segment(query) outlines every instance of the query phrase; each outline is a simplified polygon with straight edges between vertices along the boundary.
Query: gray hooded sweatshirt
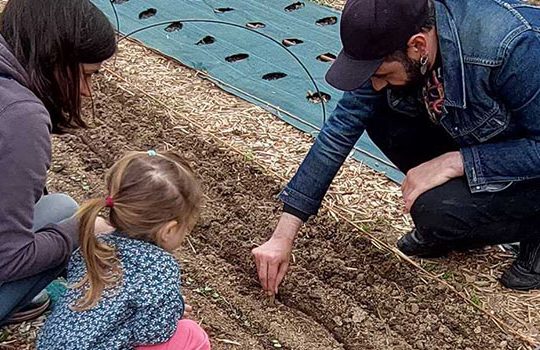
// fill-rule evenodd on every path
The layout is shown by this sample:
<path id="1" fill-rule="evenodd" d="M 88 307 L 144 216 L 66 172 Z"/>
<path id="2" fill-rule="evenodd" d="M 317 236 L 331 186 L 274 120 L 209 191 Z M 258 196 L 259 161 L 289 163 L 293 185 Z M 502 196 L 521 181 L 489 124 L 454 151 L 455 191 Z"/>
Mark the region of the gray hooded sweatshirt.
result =
<path id="1" fill-rule="evenodd" d="M 34 233 L 33 229 L 34 204 L 41 198 L 46 182 L 47 170 L 51 161 L 51 122 L 49 114 L 40 99 L 28 89 L 28 76 L 24 69 L 10 51 L 4 39 L 0 35 L 0 284 L 34 275 L 60 265 L 68 260 L 74 244 L 77 225 L 76 220 L 69 220 L 59 225 L 49 225 Z"/>

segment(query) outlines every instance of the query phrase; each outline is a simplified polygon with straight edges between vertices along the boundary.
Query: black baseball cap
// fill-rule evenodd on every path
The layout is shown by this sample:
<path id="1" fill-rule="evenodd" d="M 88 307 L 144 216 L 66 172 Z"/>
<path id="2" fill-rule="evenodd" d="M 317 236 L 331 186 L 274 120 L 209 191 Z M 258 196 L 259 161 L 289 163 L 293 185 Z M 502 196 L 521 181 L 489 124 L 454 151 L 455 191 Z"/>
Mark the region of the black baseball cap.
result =
<path id="1" fill-rule="evenodd" d="M 342 13 L 340 25 L 340 32 L 343 48 L 326 75 L 326 79 L 329 84 L 340 90 L 349 91 L 360 87 L 373 75 L 383 62 L 385 57 L 399 50 L 406 48 L 409 38 L 420 31 L 420 26 L 428 10 L 428 0 L 348 0 Z"/>

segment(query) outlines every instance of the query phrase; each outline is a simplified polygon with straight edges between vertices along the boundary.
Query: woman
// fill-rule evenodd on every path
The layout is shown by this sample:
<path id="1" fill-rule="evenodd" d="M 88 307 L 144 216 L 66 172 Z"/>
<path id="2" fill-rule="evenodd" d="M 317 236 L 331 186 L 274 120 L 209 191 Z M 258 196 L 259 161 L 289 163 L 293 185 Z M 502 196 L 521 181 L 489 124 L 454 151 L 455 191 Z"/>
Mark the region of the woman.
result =
<path id="1" fill-rule="evenodd" d="M 61 194 L 44 195 L 47 171 L 51 161 L 51 132 L 60 132 L 65 129 L 86 126 L 81 117 L 81 96 L 91 97 L 91 78 L 99 69 L 103 61 L 111 57 L 116 49 L 114 30 L 105 15 L 87 0 L 9 0 L 0 20 L 0 324 L 35 317 L 48 308 L 48 297 L 40 291 L 63 271 L 73 249 L 78 245 L 77 222 L 70 218 L 77 209 L 76 203 L 68 196 Z M 104 225 L 102 220 L 95 225 Z"/>

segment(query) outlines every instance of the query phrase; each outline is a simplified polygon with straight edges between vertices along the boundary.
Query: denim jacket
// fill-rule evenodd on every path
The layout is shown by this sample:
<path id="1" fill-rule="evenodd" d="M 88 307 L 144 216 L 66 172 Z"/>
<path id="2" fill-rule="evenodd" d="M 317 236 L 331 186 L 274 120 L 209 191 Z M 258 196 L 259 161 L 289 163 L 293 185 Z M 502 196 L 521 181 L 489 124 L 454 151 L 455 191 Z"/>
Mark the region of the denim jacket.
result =
<path id="1" fill-rule="evenodd" d="M 513 182 L 540 177 L 540 8 L 518 1 L 505 2 L 500 0 L 436 0 L 436 23 L 445 89 L 444 113 L 440 120 L 442 126 L 460 146 L 466 177 L 472 193 L 501 190 Z M 420 114 L 423 107 L 415 98 L 399 97 L 390 88 L 376 93 L 368 82 L 364 87 L 344 94 L 295 175 L 280 195 L 280 199 L 295 212 L 311 215 L 316 213 L 329 186 L 342 164 L 365 129 L 366 123 L 387 108 L 406 115 Z"/>

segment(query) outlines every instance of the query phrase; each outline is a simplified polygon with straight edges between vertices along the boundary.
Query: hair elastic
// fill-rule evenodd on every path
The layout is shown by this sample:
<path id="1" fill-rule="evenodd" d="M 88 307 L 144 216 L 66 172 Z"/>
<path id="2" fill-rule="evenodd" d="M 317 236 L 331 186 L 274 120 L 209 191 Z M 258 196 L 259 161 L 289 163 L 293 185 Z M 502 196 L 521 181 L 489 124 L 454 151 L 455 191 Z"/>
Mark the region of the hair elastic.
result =
<path id="1" fill-rule="evenodd" d="M 157 152 L 154 150 L 148 150 L 147 152 L 148 156 L 152 157 L 157 156 Z"/>
<path id="2" fill-rule="evenodd" d="M 114 201 L 112 197 L 111 196 L 107 196 L 105 200 L 106 204 L 106 207 L 113 208 L 114 206 Z"/>

